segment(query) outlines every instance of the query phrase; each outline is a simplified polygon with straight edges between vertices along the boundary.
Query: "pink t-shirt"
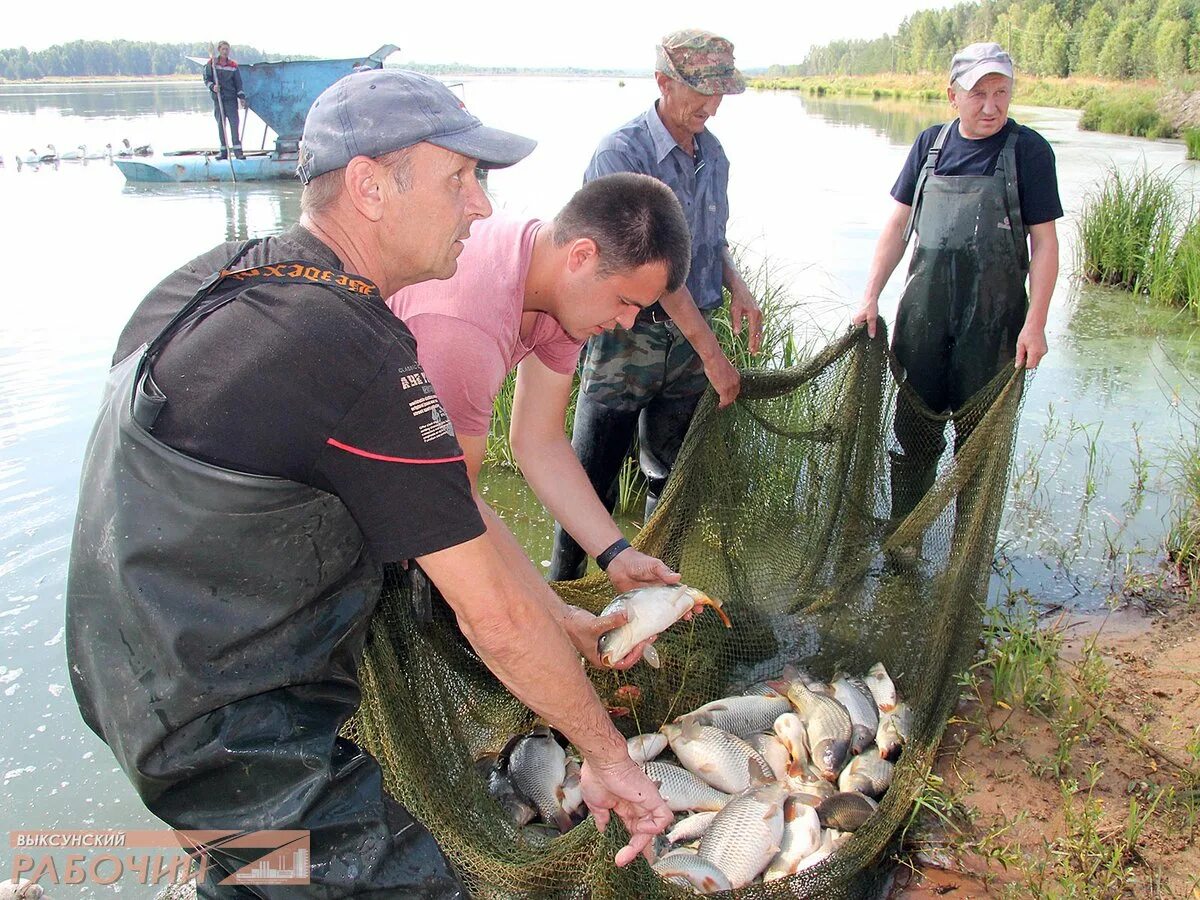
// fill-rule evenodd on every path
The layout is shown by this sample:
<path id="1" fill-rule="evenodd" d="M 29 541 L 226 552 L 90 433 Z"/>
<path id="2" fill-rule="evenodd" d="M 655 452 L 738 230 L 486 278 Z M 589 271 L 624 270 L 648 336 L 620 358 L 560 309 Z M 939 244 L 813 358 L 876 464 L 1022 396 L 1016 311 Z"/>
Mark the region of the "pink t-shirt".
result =
<path id="1" fill-rule="evenodd" d="M 388 299 L 389 308 L 404 321 L 417 339 L 418 360 L 429 377 L 457 433 L 478 437 L 488 433 L 493 404 L 507 374 L 531 352 L 551 370 L 567 375 L 574 371 L 582 344 L 566 333 L 552 316 L 542 312 L 523 313 L 525 285 L 533 250 L 534 239 L 543 222 L 497 215 L 474 223 L 458 262 L 457 272 L 451 279 L 430 281 L 404 288 Z"/>

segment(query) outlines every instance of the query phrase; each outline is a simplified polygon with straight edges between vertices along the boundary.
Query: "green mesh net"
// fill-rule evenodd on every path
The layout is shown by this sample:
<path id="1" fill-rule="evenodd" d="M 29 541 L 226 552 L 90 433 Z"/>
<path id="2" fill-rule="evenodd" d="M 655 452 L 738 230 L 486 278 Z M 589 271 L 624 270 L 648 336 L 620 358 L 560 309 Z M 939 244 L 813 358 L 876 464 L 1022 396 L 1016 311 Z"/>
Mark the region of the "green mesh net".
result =
<path id="1" fill-rule="evenodd" d="M 881 659 L 915 714 L 910 738 L 877 813 L 825 862 L 786 879 L 739 890 L 746 897 L 848 897 L 869 894 L 886 872 L 882 865 L 919 792 L 958 694 L 956 675 L 968 666 L 977 643 L 1022 392 L 1023 375 L 1005 371 L 951 419 L 919 408 L 934 444 L 944 424 L 959 449 L 944 454 L 933 484 L 909 515 L 892 519 L 888 451 L 895 448 L 892 420 L 902 385 L 882 327 L 874 340 L 859 328 L 796 369 L 746 373 L 739 402 L 719 412 L 712 391 L 702 400 L 661 503 L 635 544 L 678 569 L 686 582 L 722 599 L 735 627 L 727 631 L 711 613 L 677 625 L 659 639 L 662 669 L 638 665 L 628 672 L 591 671 L 596 690 L 610 705 L 629 705 L 625 684 L 637 684 L 642 697 L 617 725 L 628 734 L 653 730 L 665 721 L 799 662 L 820 678 L 840 669 L 860 674 Z M 474 769 L 472 761 L 533 724 L 532 714 L 501 686 L 463 640 L 444 601 L 435 598 L 432 617 L 417 614 L 405 579 L 391 575 L 375 620 L 361 672 L 364 700 L 349 733 L 380 761 L 388 789 L 428 827 L 476 897 L 570 896 L 604 898 L 689 896 L 689 891 L 661 881 L 642 859 L 620 870 L 610 862 L 625 837 L 616 822 L 601 836 L 589 820 L 554 840 L 532 839 L 508 822 Z M 614 591 L 603 575 L 554 586 L 565 600 L 598 613 Z"/>

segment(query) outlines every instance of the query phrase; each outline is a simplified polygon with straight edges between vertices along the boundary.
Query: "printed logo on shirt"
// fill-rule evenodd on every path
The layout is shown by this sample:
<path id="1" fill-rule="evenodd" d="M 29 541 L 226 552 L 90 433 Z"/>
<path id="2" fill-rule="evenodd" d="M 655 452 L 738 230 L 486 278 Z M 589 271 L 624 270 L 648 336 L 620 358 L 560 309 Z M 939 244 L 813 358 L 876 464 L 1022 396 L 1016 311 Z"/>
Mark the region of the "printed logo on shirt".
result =
<path id="1" fill-rule="evenodd" d="M 1006 216 L 1002 221 L 998 223 L 997 227 L 1001 229 L 1011 231 L 1011 225 L 1009 217 Z"/>
<path id="2" fill-rule="evenodd" d="M 455 433 L 449 418 L 423 370 L 418 365 L 399 369 L 401 389 L 405 392 L 418 391 L 420 396 L 410 400 L 408 405 L 414 417 L 419 420 L 428 417 L 430 421 L 419 424 L 418 429 L 424 443 L 430 443 L 446 436 L 454 437 Z"/>

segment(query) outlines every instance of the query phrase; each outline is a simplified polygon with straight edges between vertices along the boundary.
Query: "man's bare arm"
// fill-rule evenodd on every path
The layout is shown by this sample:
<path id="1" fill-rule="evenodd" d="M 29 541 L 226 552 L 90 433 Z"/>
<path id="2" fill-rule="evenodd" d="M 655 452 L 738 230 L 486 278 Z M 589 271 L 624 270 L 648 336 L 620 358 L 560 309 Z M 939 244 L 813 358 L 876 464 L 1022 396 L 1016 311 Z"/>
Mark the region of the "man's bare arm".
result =
<path id="1" fill-rule="evenodd" d="M 1029 233 L 1031 249 L 1029 277 L 1029 306 L 1024 325 L 1017 339 L 1015 366 L 1035 369 L 1047 351 L 1045 332 L 1049 305 L 1057 279 L 1059 264 L 1059 248 L 1055 221 L 1030 226 Z"/>
<path id="2" fill-rule="evenodd" d="M 594 490 L 565 434 L 564 422 L 573 376 L 555 372 L 531 354 L 519 364 L 510 433 L 511 444 L 518 464 L 534 492 L 554 517 L 588 554 L 595 557 L 623 536 Z M 644 585 L 679 582 L 679 576 L 659 560 L 628 547 L 610 562 L 607 573 L 617 590 L 627 590 Z"/>
<path id="3" fill-rule="evenodd" d="M 859 308 L 852 319 L 854 325 L 866 323 L 870 338 L 875 336 L 879 297 L 888 280 L 904 255 L 906 247 L 904 233 L 912 206 L 893 200 L 893 208 L 885 223 L 876 245 L 870 266 L 862 300 Z"/>

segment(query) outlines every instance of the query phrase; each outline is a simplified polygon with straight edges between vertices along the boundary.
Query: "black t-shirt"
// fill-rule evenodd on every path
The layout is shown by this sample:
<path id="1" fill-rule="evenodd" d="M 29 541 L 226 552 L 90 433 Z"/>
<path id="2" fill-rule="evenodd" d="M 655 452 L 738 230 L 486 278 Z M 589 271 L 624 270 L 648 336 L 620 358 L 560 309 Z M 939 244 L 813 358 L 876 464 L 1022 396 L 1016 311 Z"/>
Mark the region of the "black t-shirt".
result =
<path id="1" fill-rule="evenodd" d="M 1019 128 L 1015 151 L 1022 218 L 1026 228 L 1061 218 L 1063 211 L 1059 197 L 1054 153 L 1049 143 L 1035 131 L 1010 119 L 1008 127 L 987 138 L 975 140 L 962 137 L 956 124 L 951 130 L 940 152 L 934 174 L 952 176 L 993 175 L 1010 127 Z M 936 125 L 925 130 L 914 144 L 899 177 L 891 190 L 891 196 L 900 203 L 911 206 L 919 174 L 942 126 Z"/>
<path id="2" fill-rule="evenodd" d="M 445 412 L 417 361 L 416 339 L 378 296 L 344 296 L 317 285 L 261 284 L 248 289 L 198 323 L 175 334 L 154 365 L 154 379 L 168 400 L 154 427 L 155 437 L 190 456 L 228 469 L 289 479 L 336 495 L 346 504 L 377 558 L 387 563 L 438 551 L 478 536 L 485 530 L 471 494 L 462 453 Z M 198 289 L 202 281 L 227 263 L 240 245 L 227 242 L 169 274 L 140 304 L 120 337 L 114 364 L 154 338 Z M 254 247 L 234 268 L 300 259 L 325 268 L 342 268 L 335 254 L 304 228 L 297 226 Z"/>

